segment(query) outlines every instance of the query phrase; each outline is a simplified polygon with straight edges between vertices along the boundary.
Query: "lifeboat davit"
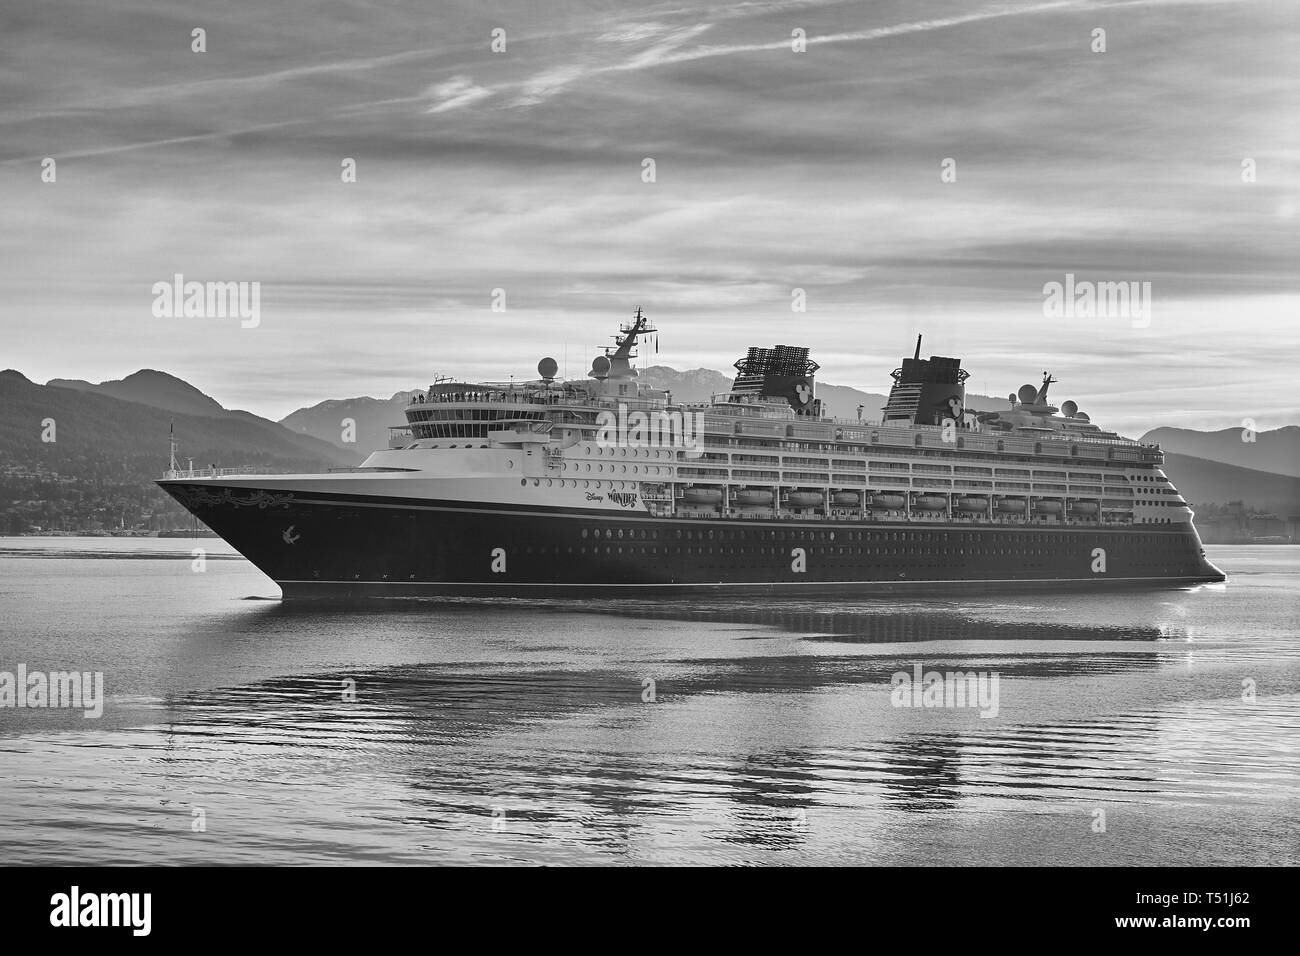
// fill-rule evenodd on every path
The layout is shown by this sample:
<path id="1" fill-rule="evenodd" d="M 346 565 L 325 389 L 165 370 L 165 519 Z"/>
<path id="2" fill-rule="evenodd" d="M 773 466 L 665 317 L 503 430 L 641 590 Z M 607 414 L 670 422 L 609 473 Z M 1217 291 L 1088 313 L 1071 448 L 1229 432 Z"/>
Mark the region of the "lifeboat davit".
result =
<path id="1" fill-rule="evenodd" d="M 1003 512 L 1014 513 L 1024 513 L 1026 509 L 1026 503 L 1024 499 L 1004 498 L 996 501 L 996 509 Z"/>
<path id="2" fill-rule="evenodd" d="M 958 506 L 961 511 L 982 513 L 987 511 L 988 507 L 988 499 L 981 497 L 963 497 L 958 500 Z"/>
<path id="3" fill-rule="evenodd" d="M 900 509 L 904 507 L 904 499 L 902 495 L 896 494 L 873 494 L 871 498 L 871 503 L 873 507 L 888 509 Z"/>
<path id="4" fill-rule="evenodd" d="M 1093 515 L 1098 513 L 1099 507 L 1097 502 L 1089 501 L 1078 501 L 1071 504 L 1069 509 L 1072 514 Z"/>
<path id="5" fill-rule="evenodd" d="M 914 507 L 923 510 L 935 511 L 947 509 L 947 500 L 944 496 L 930 495 L 923 495 L 917 497 L 914 502 Z"/>
<path id="6" fill-rule="evenodd" d="M 823 503 L 823 497 L 820 493 L 804 492 L 791 492 L 787 497 L 785 501 L 786 506 L 792 508 L 808 508 L 821 506 Z"/>
<path id="7" fill-rule="evenodd" d="M 734 498 L 736 504 L 742 506 L 769 506 L 773 500 L 773 492 L 762 490 L 743 489 L 736 492 Z"/>
<path id="8" fill-rule="evenodd" d="M 1034 510 L 1036 513 L 1049 514 L 1059 514 L 1063 509 L 1062 502 L 1054 500 L 1039 500 L 1034 503 Z"/>
<path id="9" fill-rule="evenodd" d="M 705 488 L 687 488 L 684 492 L 684 499 L 687 503 L 696 504 L 717 504 L 721 502 L 723 495 L 721 489 Z"/>
<path id="10" fill-rule="evenodd" d="M 833 495 L 833 503 L 837 506 L 845 506 L 856 507 L 860 502 L 860 497 L 858 493 L 854 492 L 838 492 Z"/>

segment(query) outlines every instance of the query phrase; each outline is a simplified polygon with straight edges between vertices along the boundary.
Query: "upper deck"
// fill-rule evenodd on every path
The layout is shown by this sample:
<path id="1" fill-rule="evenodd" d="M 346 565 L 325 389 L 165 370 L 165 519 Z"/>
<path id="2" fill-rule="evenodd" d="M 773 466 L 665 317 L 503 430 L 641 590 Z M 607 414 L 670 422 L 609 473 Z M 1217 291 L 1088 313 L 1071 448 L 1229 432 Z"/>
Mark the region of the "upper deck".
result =
<path id="1" fill-rule="evenodd" d="M 650 416 L 701 415 L 706 443 L 761 447 L 775 442 L 834 447 L 839 454 L 867 455 L 873 448 L 915 450 L 923 453 L 1034 456 L 1055 459 L 1084 459 L 1161 464 L 1164 457 L 1158 445 L 1139 442 L 1101 430 L 1089 422 L 1022 411 L 1009 428 L 992 429 L 973 414 L 938 425 L 884 420 L 873 423 L 827 416 L 798 415 L 789 405 L 734 393 L 715 393 L 708 402 L 671 403 L 666 392 L 634 384 L 635 391 L 613 391 L 582 382 L 557 383 L 443 383 L 415 395 L 406 408 L 407 426 L 393 426 L 390 447 L 398 448 L 440 439 L 486 439 L 489 432 L 545 420 L 560 428 L 555 437 L 590 438 L 600 427 L 602 413 L 628 416 L 640 412 Z"/>

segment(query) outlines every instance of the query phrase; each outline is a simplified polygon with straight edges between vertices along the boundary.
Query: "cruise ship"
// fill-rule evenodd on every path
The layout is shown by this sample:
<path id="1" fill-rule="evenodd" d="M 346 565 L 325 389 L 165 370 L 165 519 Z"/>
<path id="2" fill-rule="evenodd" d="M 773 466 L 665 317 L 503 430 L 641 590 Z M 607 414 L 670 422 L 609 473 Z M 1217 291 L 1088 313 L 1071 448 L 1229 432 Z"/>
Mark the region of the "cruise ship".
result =
<path id="1" fill-rule="evenodd" d="M 443 380 L 414 393 L 388 444 L 356 467 L 315 474 L 269 475 L 172 467 L 159 485 L 276 582 L 288 600 L 317 598 L 703 594 L 782 596 L 920 594 L 957 590 L 1186 586 L 1225 580 L 1206 558 L 1188 504 L 1162 471 L 1162 450 L 1101 429 L 1071 400 L 1054 405 L 1048 395 L 1053 377 L 1020 388 L 1003 411 L 976 411 L 965 406 L 966 373 L 959 359 L 915 353 L 894 370 L 888 400 L 877 416 L 832 419 L 816 395 L 817 364 L 803 347 L 752 348 L 738 361 L 732 389 L 705 402 L 674 402 L 671 393 L 639 380 L 637 345 L 656 330 L 639 308 L 581 380 L 557 380 L 557 362 L 543 358 L 532 381 L 489 383 Z"/>

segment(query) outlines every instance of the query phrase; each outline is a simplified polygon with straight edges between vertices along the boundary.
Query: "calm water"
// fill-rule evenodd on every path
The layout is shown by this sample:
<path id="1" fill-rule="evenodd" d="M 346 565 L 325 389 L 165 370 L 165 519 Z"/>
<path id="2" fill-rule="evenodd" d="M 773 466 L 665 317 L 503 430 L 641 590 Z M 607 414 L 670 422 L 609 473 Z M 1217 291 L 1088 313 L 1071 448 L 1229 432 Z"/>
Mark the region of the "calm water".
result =
<path id="1" fill-rule="evenodd" d="M 102 719 L 86 720 L 79 711 L 0 708 L 0 863 L 449 863 L 1296 864 L 1300 850 L 1300 547 L 1207 547 L 1229 584 L 1102 597 L 1066 595 L 836 603 L 403 602 L 350 611 L 283 608 L 274 585 L 220 541 L 0 538 L 0 669 L 104 671 L 107 705 Z M 998 716 L 963 708 L 892 707 L 890 677 L 919 663 L 926 669 L 997 672 Z M 205 570 L 194 571 L 190 548 L 206 548 Z"/>

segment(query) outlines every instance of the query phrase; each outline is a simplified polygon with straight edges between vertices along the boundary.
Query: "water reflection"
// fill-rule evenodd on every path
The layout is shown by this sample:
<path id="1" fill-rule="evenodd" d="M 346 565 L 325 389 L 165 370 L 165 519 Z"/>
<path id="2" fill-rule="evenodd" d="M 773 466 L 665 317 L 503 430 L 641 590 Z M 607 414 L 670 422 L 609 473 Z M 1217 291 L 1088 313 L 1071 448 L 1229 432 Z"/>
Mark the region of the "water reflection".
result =
<path id="1" fill-rule="evenodd" d="M 51 590 L 44 562 L 29 587 L 64 596 L 61 617 L 33 613 L 9 623 L 13 659 L 78 661 L 107 673 L 111 711 L 91 728 L 78 715 L 34 714 L 28 725 L 5 724 L 0 821 L 24 859 L 70 863 L 89 859 L 154 863 L 703 862 L 1294 862 L 1294 790 L 1300 767 L 1300 648 L 1294 640 L 1295 574 L 1248 580 L 1225 592 L 965 598 L 961 601 L 645 602 L 416 601 L 320 606 L 236 600 L 261 584 L 236 566 L 197 576 L 182 568 L 186 599 L 160 606 L 139 562 L 111 562 L 74 588 Z M 987 670 L 1001 676 L 1000 714 L 893 707 L 890 678 L 919 664 L 927 670 Z M 1111 839 L 1088 828 L 1097 807 L 1119 812 Z M 195 807 L 208 813 L 208 837 L 190 831 Z M 1246 676 L 1258 694 L 1243 699 Z"/>
<path id="2" fill-rule="evenodd" d="M 955 809 L 972 797 L 975 777 L 996 776 L 998 791 L 1044 800 L 1082 757 L 1069 732 L 1034 748 L 999 740 L 991 725 L 960 721 L 946 731 L 888 704 L 891 675 L 911 668 L 919 656 L 910 650 L 871 654 L 680 657 L 657 660 L 656 701 L 644 700 L 643 663 L 565 668 L 525 661 L 447 662 L 298 674 L 176 695 L 167 700 L 167 750 L 199 755 L 209 748 L 238 755 L 246 780 L 283 773 L 346 776 L 362 761 L 370 772 L 401 778 L 404 823 L 443 832 L 487 826 L 497 815 L 527 839 L 630 853 L 671 853 L 676 843 L 698 847 L 701 843 L 793 851 L 808 842 L 812 824 L 829 806 L 925 813 Z M 1044 653 L 1030 648 L 976 657 L 929 656 L 926 669 L 994 668 L 1004 682 L 1121 675 L 1155 671 L 1165 659 L 1156 651 Z M 647 727 L 673 711 L 700 715 L 657 736 Z M 811 738 L 800 745 L 770 746 L 769 736 Z M 923 615 L 907 614 L 897 628 L 914 628 Z M 839 736 L 834 747 L 816 741 Z M 286 611 L 263 612 L 282 620 Z"/>
<path id="3" fill-rule="evenodd" d="M 413 618 L 459 611 L 487 615 L 541 614 L 541 631 L 547 616 L 576 614 L 627 619 L 746 625 L 804 635 L 808 639 L 870 644 L 931 641 L 1147 641 L 1188 639 L 1188 630 L 1180 618 L 1185 613 L 1178 604 L 1149 605 L 1144 623 L 1118 615 L 1110 617 L 1094 615 L 1086 602 L 1075 597 L 1079 620 L 1061 619 L 1061 605 L 1041 606 L 1030 603 L 1021 606 L 992 603 L 951 606 L 920 605 L 900 610 L 897 603 L 813 604 L 798 602 L 659 602 L 588 600 L 566 601 L 526 601 L 517 599 L 372 601 L 356 604 L 279 603 L 266 606 L 266 617 L 293 620 L 373 620 L 376 614 Z M 1151 609 L 1158 608 L 1168 622 L 1151 622 Z"/>

